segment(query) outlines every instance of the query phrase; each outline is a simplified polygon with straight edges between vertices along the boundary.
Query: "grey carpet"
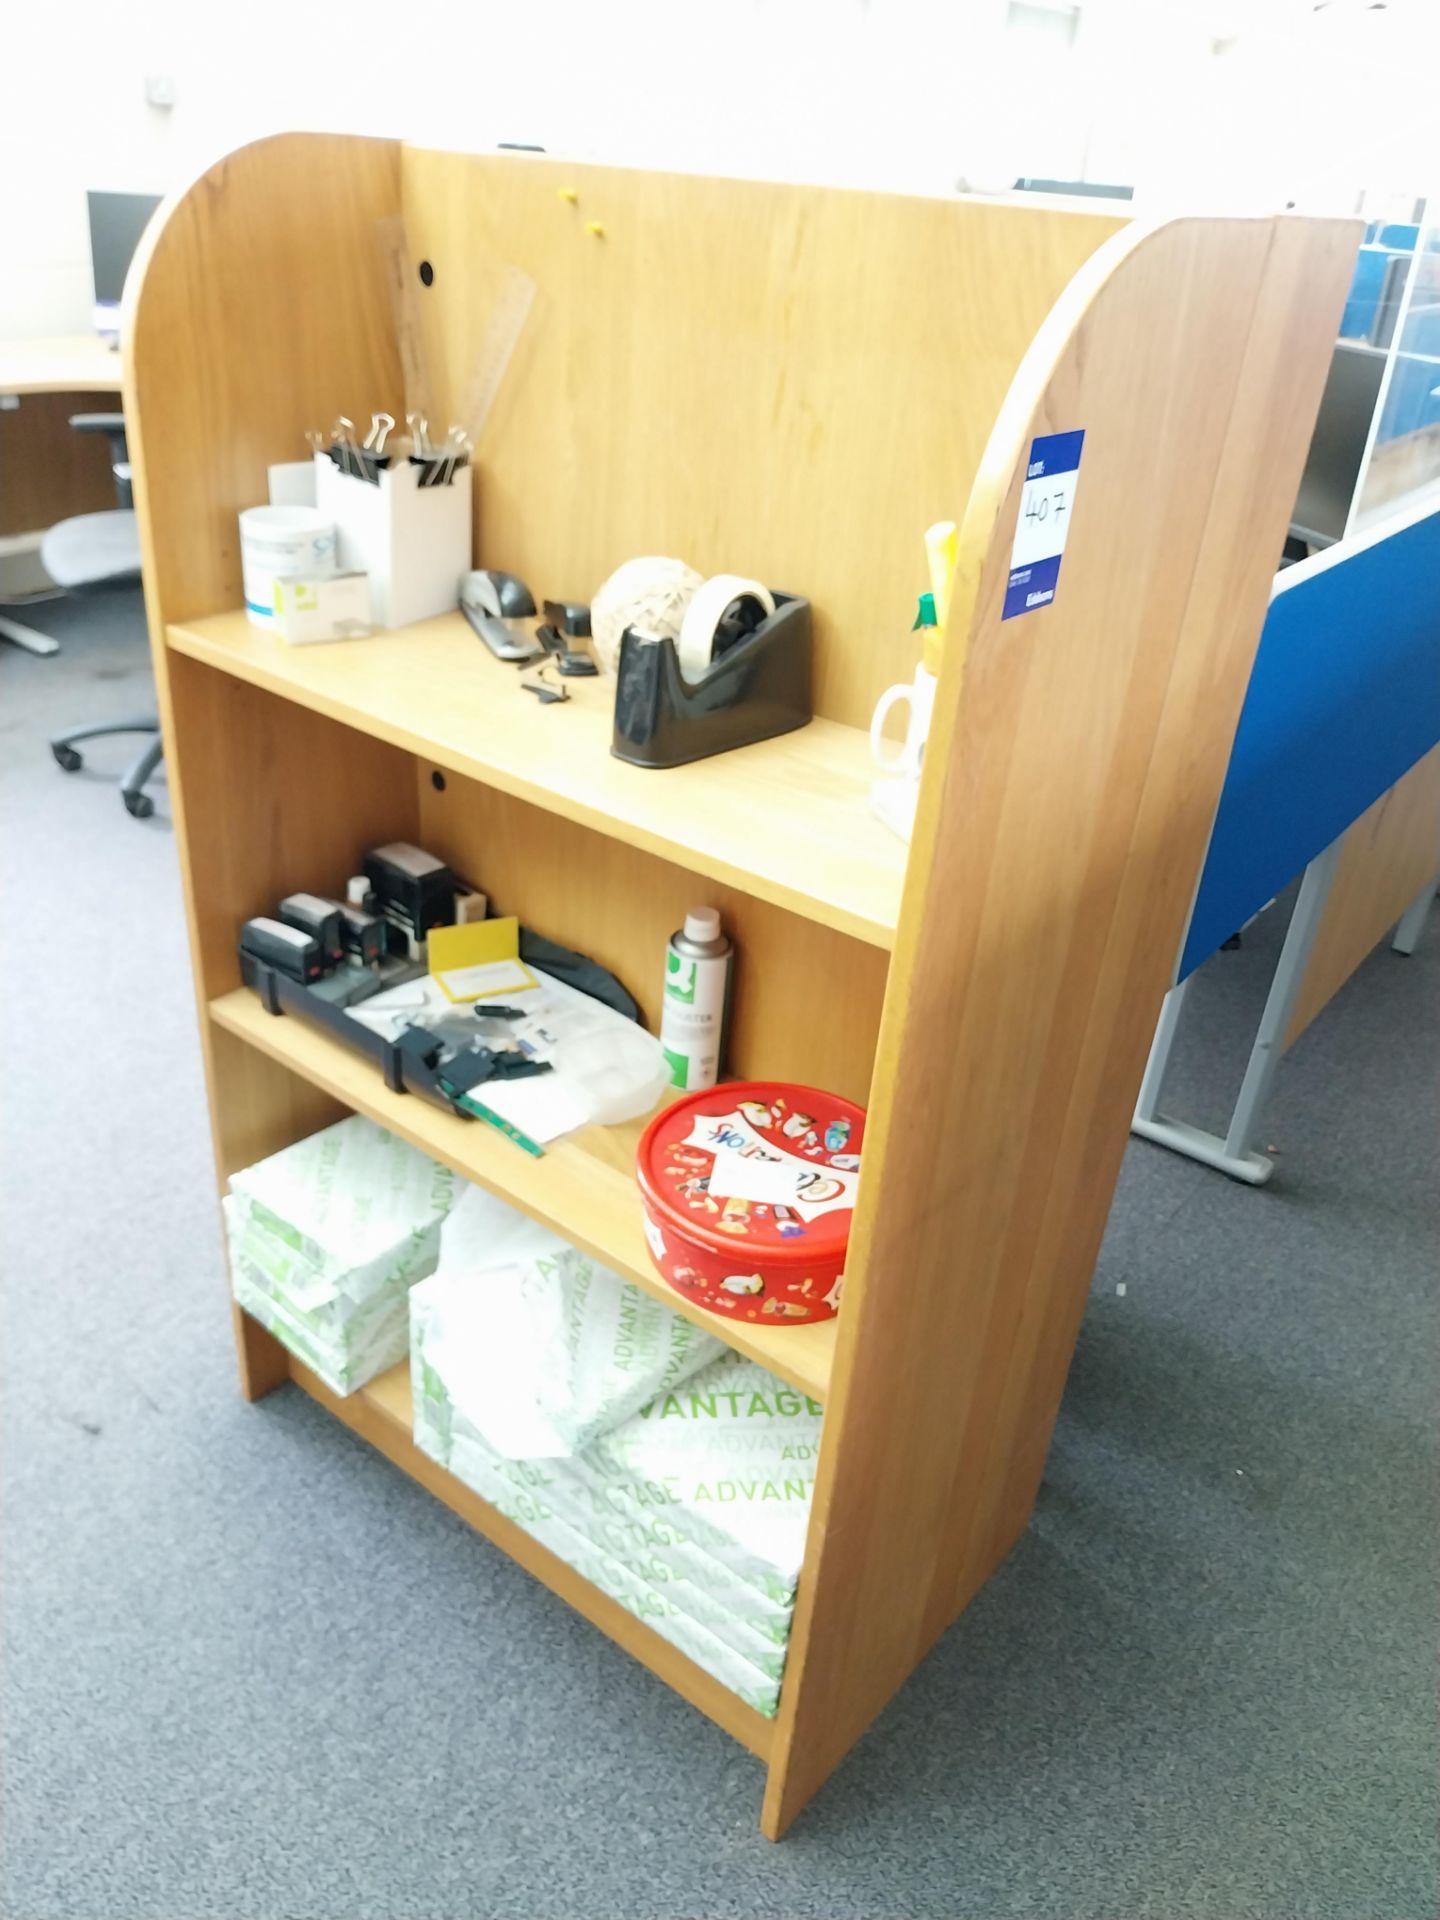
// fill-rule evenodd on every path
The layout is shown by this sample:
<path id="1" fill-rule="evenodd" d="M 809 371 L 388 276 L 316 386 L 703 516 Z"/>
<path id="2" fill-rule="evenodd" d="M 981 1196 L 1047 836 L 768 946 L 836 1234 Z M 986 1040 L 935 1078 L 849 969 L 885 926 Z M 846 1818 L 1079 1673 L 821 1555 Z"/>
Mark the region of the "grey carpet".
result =
<path id="1" fill-rule="evenodd" d="M 5 1920 L 437 1920 L 453 1916 L 1215 1916 L 1428 1916 L 1435 1912 L 1430 1281 L 1434 1270 L 1438 927 L 1412 961 L 1376 954 L 1284 1065 L 1270 1131 L 1284 1155 L 1264 1194 L 1132 1143 L 1034 1524 L 1012 1557 L 778 1849 L 757 1837 L 761 1771 L 741 1750 L 292 1388 L 249 1408 L 236 1395 L 173 845 L 166 821 L 133 822 L 97 770 L 120 767 L 131 743 L 92 752 L 95 775 L 61 776 L 42 739 L 61 720 L 133 704 L 146 676 L 133 602 L 41 609 L 67 650 L 48 662 L 0 651 L 0 841 L 3 845 L 4 1488 Z M 1178 1096 L 1192 1115 L 1217 1117 L 1238 1071 L 1278 929 L 1264 924 L 1202 978 Z"/>

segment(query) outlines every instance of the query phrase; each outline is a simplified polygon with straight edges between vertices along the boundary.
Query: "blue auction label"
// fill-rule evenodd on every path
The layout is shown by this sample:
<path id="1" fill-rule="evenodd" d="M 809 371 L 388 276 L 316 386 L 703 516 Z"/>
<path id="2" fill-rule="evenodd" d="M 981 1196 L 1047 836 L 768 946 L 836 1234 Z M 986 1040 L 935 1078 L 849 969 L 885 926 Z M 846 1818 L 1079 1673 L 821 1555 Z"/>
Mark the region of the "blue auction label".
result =
<path id="1" fill-rule="evenodd" d="M 1031 446 L 1021 498 L 1001 619 L 1008 619 L 1050 604 L 1054 600 L 1060 567 L 1072 515 L 1085 430 L 1035 437 Z"/>

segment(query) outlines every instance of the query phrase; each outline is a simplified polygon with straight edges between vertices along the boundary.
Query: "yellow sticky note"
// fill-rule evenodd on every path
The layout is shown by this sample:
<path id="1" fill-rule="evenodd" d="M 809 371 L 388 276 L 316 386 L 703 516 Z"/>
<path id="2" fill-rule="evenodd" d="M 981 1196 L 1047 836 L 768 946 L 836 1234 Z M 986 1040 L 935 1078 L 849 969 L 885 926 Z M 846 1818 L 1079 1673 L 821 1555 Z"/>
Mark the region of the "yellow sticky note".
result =
<path id="1" fill-rule="evenodd" d="M 451 1001 L 464 1002 L 535 988 L 539 983 L 518 956 L 519 924 L 515 915 L 460 925 L 431 927 L 427 935 L 428 969 L 444 993 Z"/>

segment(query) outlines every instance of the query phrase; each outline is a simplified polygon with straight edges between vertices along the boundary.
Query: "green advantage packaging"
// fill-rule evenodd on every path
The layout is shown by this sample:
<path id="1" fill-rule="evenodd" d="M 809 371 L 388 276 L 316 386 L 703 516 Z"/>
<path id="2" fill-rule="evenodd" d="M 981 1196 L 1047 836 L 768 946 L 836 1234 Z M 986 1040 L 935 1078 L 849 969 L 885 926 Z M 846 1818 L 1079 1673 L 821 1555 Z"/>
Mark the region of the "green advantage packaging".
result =
<path id="1" fill-rule="evenodd" d="M 339 1394 L 347 1394 L 404 1357 L 408 1342 L 408 1290 L 415 1282 L 433 1272 L 438 1258 L 441 1224 L 461 1184 L 451 1172 L 363 1116 L 352 1116 L 234 1175 L 223 1204 L 236 1300 Z"/>
<path id="2" fill-rule="evenodd" d="M 575 1455 L 657 1395 L 677 1385 L 722 1351 L 721 1342 L 492 1195 L 469 1186 L 442 1226 L 439 1265 L 424 1298 L 425 1334 L 433 1364 L 479 1434 L 497 1455 L 517 1460 Z"/>
<path id="3" fill-rule="evenodd" d="M 775 1712 L 807 1527 L 818 1454 L 821 1406 L 693 1328 L 671 1310 L 529 1223 L 510 1231 L 502 1204 L 467 1195 L 445 1226 L 440 1269 L 410 1293 L 414 1432 L 418 1445 L 516 1523 L 764 1713 Z M 521 1251 L 537 1233 L 549 1249 Z"/>
<path id="4" fill-rule="evenodd" d="M 728 1634 L 723 1618 L 717 1627 L 688 1608 L 680 1585 L 665 1579 L 647 1580 L 568 1521 L 553 1496 L 553 1486 L 521 1485 L 523 1463 L 503 1462 L 480 1441 L 453 1436 L 447 1463 L 453 1472 L 501 1513 L 658 1633 L 758 1711 L 768 1716 L 777 1712 L 785 1642 L 762 1647 L 754 1658 Z M 417 1440 L 424 1444 L 418 1425 Z"/>

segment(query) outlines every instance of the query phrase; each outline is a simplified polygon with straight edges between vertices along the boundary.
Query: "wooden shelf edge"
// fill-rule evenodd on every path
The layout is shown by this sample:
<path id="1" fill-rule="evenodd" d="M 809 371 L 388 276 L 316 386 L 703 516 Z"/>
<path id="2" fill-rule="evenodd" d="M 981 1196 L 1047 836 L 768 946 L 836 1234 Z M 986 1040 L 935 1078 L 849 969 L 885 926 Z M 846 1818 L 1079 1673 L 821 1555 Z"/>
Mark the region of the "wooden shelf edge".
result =
<path id="1" fill-rule="evenodd" d="M 642 1209 L 628 1164 L 639 1125 L 590 1132 L 613 1135 L 604 1144 L 623 1158 L 618 1166 L 585 1149 L 585 1134 L 558 1141 L 537 1162 L 482 1124 L 452 1116 L 414 1095 L 391 1093 L 370 1063 L 304 1022 L 287 1015 L 270 1016 L 249 989 L 239 988 L 208 1003 L 211 1022 L 349 1106 L 567 1238 L 595 1259 L 812 1398 L 823 1403 L 829 1387 L 838 1321 L 774 1329 L 718 1318 L 675 1292 L 651 1265 L 644 1238 Z"/>
<path id="2" fill-rule="evenodd" d="M 853 907 L 830 891 L 811 892 L 775 874 L 757 872 L 750 863 L 756 842 L 752 835 L 734 858 L 653 826 L 638 817 L 612 814 L 577 791 L 560 791 L 515 769 L 492 762 L 392 716 L 374 711 L 304 677 L 304 669 L 286 673 L 261 651 L 248 651 L 207 631 L 204 622 L 168 625 L 165 636 L 169 649 L 286 700 L 410 752 L 450 772 L 469 778 L 804 918 L 887 952 L 894 946 L 906 856 L 900 842 L 895 842 L 893 892 L 883 913 Z M 856 832 L 886 835 L 867 815 L 863 788 L 857 793 Z M 810 724 L 827 738 L 848 737 L 859 732 L 819 718 Z M 327 650 L 300 648 L 301 655 Z M 216 626 L 232 617 L 214 616 Z M 652 780 L 667 777 L 648 773 L 642 777 Z"/>
<path id="3" fill-rule="evenodd" d="M 402 1366 L 348 1397 L 335 1396 L 302 1362 L 290 1357 L 290 1377 L 308 1395 L 439 1500 L 762 1761 L 768 1761 L 776 1723 L 757 1712 L 636 1617 L 524 1532 L 415 1446 L 392 1375 L 406 1371 Z M 403 1398 L 408 1415 L 408 1389 Z"/>

